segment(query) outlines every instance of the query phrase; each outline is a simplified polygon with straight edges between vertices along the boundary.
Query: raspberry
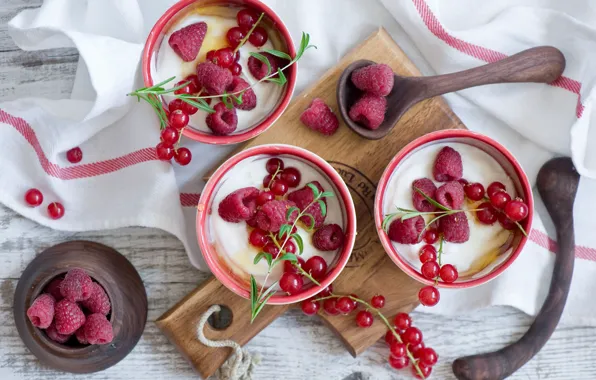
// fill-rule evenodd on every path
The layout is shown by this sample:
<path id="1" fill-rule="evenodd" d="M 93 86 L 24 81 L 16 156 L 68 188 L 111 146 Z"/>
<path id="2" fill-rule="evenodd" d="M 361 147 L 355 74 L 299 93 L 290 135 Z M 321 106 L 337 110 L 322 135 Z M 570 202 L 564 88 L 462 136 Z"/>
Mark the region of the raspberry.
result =
<path id="1" fill-rule="evenodd" d="M 49 327 L 54 317 L 55 311 L 55 299 L 51 295 L 47 294 L 40 294 L 34 301 L 27 311 L 27 315 L 32 324 L 37 327 L 44 329 Z"/>
<path id="2" fill-rule="evenodd" d="M 412 184 L 412 201 L 415 209 L 422 212 L 431 212 L 435 210 L 435 206 L 425 199 L 425 197 L 414 189 L 417 188 L 429 197 L 433 199 L 435 198 L 436 187 L 432 180 L 425 178 L 415 180 Z"/>
<path id="3" fill-rule="evenodd" d="M 207 32 L 207 24 L 203 22 L 193 24 L 189 25 L 171 34 L 168 42 L 171 47 L 184 61 L 189 62 L 195 60 L 199 52 L 206 34 Z"/>
<path id="4" fill-rule="evenodd" d="M 109 313 L 111 308 L 110 301 L 105 291 L 102 286 L 94 282 L 92 285 L 92 293 L 90 297 L 86 300 L 81 302 L 82 306 L 92 313 L 99 313 L 105 315 Z"/>
<path id="5" fill-rule="evenodd" d="M 232 83 L 233 77 L 230 71 L 218 66 L 211 62 L 204 62 L 197 65 L 197 75 L 200 86 L 204 88 L 206 92 L 212 95 L 222 95 Z"/>
<path id="6" fill-rule="evenodd" d="M 92 291 L 92 280 L 83 269 L 75 268 L 69 271 L 62 282 L 60 287 L 62 295 L 67 299 L 73 302 L 83 301 L 91 295 Z"/>
<path id="7" fill-rule="evenodd" d="M 267 65 L 258 59 L 250 55 L 247 65 L 250 72 L 257 80 L 260 80 L 267 76 L 268 69 Z M 275 56 L 269 53 L 259 53 L 264 56 L 265 56 L 271 65 L 271 69 L 270 74 L 278 71 L 278 68 L 282 68 L 287 64 L 287 60 L 282 59 Z M 274 77 L 278 77 L 277 73 Z"/>
<path id="8" fill-rule="evenodd" d="M 388 65 L 382 64 L 373 64 L 354 71 L 351 77 L 352 83 L 359 89 L 374 95 L 381 96 L 387 96 L 392 90 L 394 83 L 394 74 L 392 70 Z"/>
<path id="9" fill-rule="evenodd" d="M 63 299 L 56 304 L 55 309 L 54 321 L 55 323 L 57 332 L 64 335 L 71 335 L 84 324 L 86 319 L 84 313 L 76 303 L 68 300 L 69 299 Z"/>
<path id="10" fill-rule="evenodd" d="M 436 180 L 441 182 L 456 181 L 463 177 L 463 166 L 460 154 L 451 147 L 444 147 L 438 154 L 435 161 L 433 169 L 433 175 Z"/>
<path id="11" fill-rule="evenodd" d="M 295 203 L 291 201 L 274 200 L 264 204 L 258 212 L 257 210 L 256 221 L 258 228 L 266 231 L 277 232 L 283 224 L 289 223 L 290 224 L 294 222 L 298 214 L 298 211 L 293 212 L 290 216 L 289 221 L 286 217 L 287 212 L 290 207 L 296 207 Z"/>
<path id="12" fill-rule="evenodd" d="M 463 243 L 469 240 L 470 233 L 469 226 L 466 214 L 463 212 L 459 212 L 454 214 L 444 216 L 440 220 L 440 230 L 443 234 L 445 241 L 455 243 Z"/>
<path id="13" fill-rule="evenodd" d="M 84 345 L 89 344 L 89 343 L 85 337 L 84 330 L 84 326 L 80 328 L 75 332 L 75 336 L 77 340 L 79 343 Z"/>
<path id="14" fill-rule="evenodd" d="M 214 134 L 219 135 L 228 135 L 235 131 L 237 127 L 238 121 L 237 113 L 235 108 L 229 109 L 222 103 L 219 103 L 214 106 L 215 113 L 211 113 L 207 115 L 206 119 L 206 123 L 208 127 L 212 130 Z"/>
<path id="15" fill-rule="evenodd" d="M 257 104 L 257 99 L 256 95 L 252 89 L 247 87 L 250 86 L 248 82 L 243 79 L 239 77 L 235 76 L 232 81 L 231 85 L 228 89 L 228 93 L 235 93 L 247 89 L 247 90 L 242 93 L 242 104 L 237 104 L 231 100 L 236 108 L 242 110 L 249 111 L 255 108 Z"/>
<path id="16" fill-rule="evenodd" d="M 385 114 L 387 107 L 387 101 L 385 97 L 369 94 L 365 94 L 353 105 L 349 111 L 349 115 L 350 119 L 372 130 L 376 129 L 381 125 L 384 120 Z"/>
<path id="17" fill-rule="evenodd" d="M 105 315 L 96 313 L 88 316 L 87 320 L 84 325 L 83 329 L 85 338 L 89 344 L 99 344 L 101 345 L 110 343 L 113 339 L 113 331 L 111 323 L 106 319 Z"/>
<path id="18" fill-rule="evenodd" d="M 71 335 L 58 333 L 56 329 L 55 323 L 51 323 L 49 327 L 48 326 L 46 330 L 46 335 L 52 340 L 59 343 L 64 343 L 68 341 L 70 339 Z"/>
<path id="19" fill-rule="evenodd" d="M 331 135 L 335 133 L 339 127 L 339 122 L 337 117 L 329 106 L 320 98 L 315 98 L 307 109 L 301 114 L 300 119 L 302 123 L 308 127 L 325 135 Z"/>
<path id="20" fill-rule="evenodd" d="M 62 295 L 60 287 L 63 280 L 63 278 L 59 277 L 57 277 L 52 280 L 44 289 L 44 293 L 50 294 L 57 301 L 59 301 L 64 298 Z"/>
<path id="21" fill-rule="evenodd" d="M 248 220 L 253 217 L 256 211 L 256 199 L 260 191 L 254 187 L 245 187 L 247 188 L 242 188 L 235 191 L 226 196 L 220 203 L 218 208 L 218 212 L 221 218 L 228 222 L 237 223 Z"/>
<path id="22" fill-rule="evenodd" d="M 417 217 L 407 219 L 403 221 L 399 218 L 391 222 L 388 232 L 388 235 L 391 240 L 403 244 L 415 244 L 419 242 L 421 233 L 423 231 L 425 224 L 424 219 L 420 216 L 415 216 Z"/>
<path id="23" fill-rule="evenodd" d="M 314 199 L 314 194 L 312 189 L 305 185 L 304 187 L 289 194 L 288 199 L 296 204 L 296 205 L 302 212 Z M 317 229 L 321 227 L 325 220 L 320 206 L 318 201 L 310 206 L 306 212 L 314 218 L 314 228 Z M 309 226 L 313 223 L 309 216 L 305 215 L 299 220 Z M 321 192 L 325 191 L 318 181 L 309 182 L 315 185 L 319 190 Z M 326 201 L 323 197 L 322 201 L 326 204 Z"/>
<path id="24" fill-rule="evenodd" d="M 339 225 L 335 224 L 330 224 L 322 227 L 315 232 L 313 236 L 313 244 L 316 249 L 323 251 L 334 251 L 338 249 L 343 245 L 344 239 L 344 234 L 342 229 Z"/>
<path id="25" fill-rule="evenodd" d="M 465 195 L 463 186 L 457 181 L 452 181 L 444 184 L 437 189 L 436 194 L 436 198 L 437 202 L 444 206 L 453 210 L 460 209 L 463 204 Z"/>

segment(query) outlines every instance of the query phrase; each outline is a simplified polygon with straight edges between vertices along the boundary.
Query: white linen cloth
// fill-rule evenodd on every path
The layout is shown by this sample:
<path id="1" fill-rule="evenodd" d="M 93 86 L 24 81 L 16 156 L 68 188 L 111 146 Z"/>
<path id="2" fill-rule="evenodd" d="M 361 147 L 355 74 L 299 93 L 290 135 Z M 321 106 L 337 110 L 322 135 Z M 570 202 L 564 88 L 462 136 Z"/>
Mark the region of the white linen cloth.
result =
<path id="1" fill-rule="evenodd" d="M 23 215 L 51 228 L 66 230 L 93 230 L 135 225 L 162 228 L 183 240 L 193 266 L 206 270 L 196 243 L 193 207 L 182 207 L 193 203 L 203 184 L 201 177 L 213 164 L 218 162 L 233 148 L 204 145 L 184 140 L 184 145 L 190 147 L 195 158 L 187 168 L 156 161 L 153 148 L 159 139 L 158 122 L 151 108 L 124 95 L 143 84 L 138 69 L 145 38 L 156 20 L 175 0 L 46 0 L 41 8 L 21 11 L 8 25 L 15 42 L 25 51 L 76 46 L 81 56 L 71 99 L 56 100 L 29 98 L 0 103 L 0 201 Z M 596 208 L 590 196 L 596 193 L 596 168 L 596 116 L 592 115 L 594 104 L 596 30 L 592 26 L 596 20 L 596 6 L 589 0 L 558 2 L 546 0 L 502 0 L 479 2 L 472 0 L 303 0 L 299 1 L 265 0 L 286 22 L 296 42 L 305 30 L 319 49 L 309 51 L 299 63 L 297 94 L 378 27 L 383 25 L 425 75 L 457 71 L 476 66 L 537 45 L 554 45 L 564 52 L 568 64 L 559 87 L 539 84 L 492 85 L 445 96 L 467 127 L 497 139 L 515 154 L 532 180 L 543 162 L 555 155 L 570 155 L 583 176 L 576 204 L 576 238 L 578 246 L 574 278 L 564 317 L 579 324 L 596 324 L 596 305 L 590 296 L 596 292 L 596 235 L 591 231 Z M 537 214 L 531 240 L 514 265 L 499 278 L 484 286 L 462 291 L 442 291 L 439 306 L 421 310 L 438 313 L 458 313 L 489 305 L 511 305 L 533 315 L 539 310 L 547 291 L 554 260 L 545 232 L 554 237 L 550 220 L 537 196 Z M 33 186 L 41 189 L 45 197 L 44 207 L 28 208 L 23 201 L 24 192 Z M 45 206 L 52 201 L 62 201 L 67 211 L 63 218 L 55 222 L 46 216 Z M 80 166 L 67 163 L 64 152 L 79 145 L 85 154 Z"/>

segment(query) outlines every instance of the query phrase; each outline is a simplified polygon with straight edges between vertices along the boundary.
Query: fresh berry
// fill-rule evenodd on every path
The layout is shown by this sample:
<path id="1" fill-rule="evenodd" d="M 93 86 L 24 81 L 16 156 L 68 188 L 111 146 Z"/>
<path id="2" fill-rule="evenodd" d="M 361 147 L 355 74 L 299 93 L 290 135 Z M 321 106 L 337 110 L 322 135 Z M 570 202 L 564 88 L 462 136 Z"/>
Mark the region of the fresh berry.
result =
<path id="1" fill-rule="evenodd" d="M 477 207 L 476 216 L 479 222 L 486 225 L 490 225 L 494 224 L 497 220 L 497 212 L 494 208 L 490 202 L 484 202 Z"/>
<path id="2" fill-rule="evenodd" d="M 177 129 L 172 127 L 166 127 L 161 133 L 161 139 L 164 143 L 169 145 L 173 145 L 178 142 L 179 137 L 179 133 Z"/>
<path id="3" fill-rule="evenodd" d="M 320 298 L 321 297 L 325 297 L 330 296 L 333 292 L 333 284 L 331 284 L 328 286 L 319 293 Z"/>
<path id="4" fill-rule="evenodd" d="M 78 163 L 82 160 L 83 156 L 82 150 L 78 147 L 76 147 L 71 149 L 66 152 L 66 157 L 69 162 L 74 164 Z"/>
<path id="5" fill-rule="evenodd" d="M 394 342 L 398 342 L 397 339 L 391 330 L 388 330 L 385 335 L 385 341 L 387 345 L 391 346 Z"/>
<path id="6" fill-rule="evenodd" d="M 84 330 L 84 326 L 80 328 L 75 332 L 75 336 L 77 340 L 80 344 L 86 345 L 89 344 L 89 343 L 85 337 Z"/>
<path id="7" fill-rule="evenodd" d="M 271 255 L 274 259 L 278 257 L 280 252 L 280 251 L 276 244 L 272 242 L 268 242 L 262 249 L 262 251 Z"/>
<path id="8" fill-rule="evenodd" d="M 286 272 L 282 274 L 282 275 L 279 281 L 279 285 L 282 291 L 286 292 L 288 295 L 292 295 L 296 294 L 302 290 L 303 284 L 303 278 L 299 274 Z"/>
<path id="9" fill-rule="evenodd" d="M 289 187 L 294 188 L 298 186 L 301 180 L 301 174 L 299 170 L 293 167 L 288 167 L 283 170 L 281 174 L 281 179 L 288 184 Z"/>
<path id="10" fill-rule="evenodd" d="M 214 134 L 219 135 L 228 135 L 235 131 L 237 127 L 238 121 L 238 117 L 235 108 L 229 109 L 223 103 L 219 103 L 214 106 L 215 113 L 208 114 L 206 118 L 206 123 L 208 127 L 212 130 Z"/>
<path id="11" fill-rule="evenodd" d="M 196 93 L 200 90 L 199 89 L 195 83 L 195 81 L 187 79 L 178 82 L 173 86 L 176 87 L 184 86 L 174 91 L 174 94 L 180 95 L 183 94 L 192 94 Z M 194 77 L 197 77 L 198 82 L 198 78 L 195 74 Z"/>
<path id="12" fill-rule="evenodd" d="M 267 232 L 260 229 L 255 229 L 250 233 L 249 238 L 249 243 L 253 246 L 259 248 L 261 248 L 271 241 L 271 239 L 268 235 Z"/>
<path id="13" fill-rule="evenodd" d="M 163 161 L 170 161 L 173 157 L 175 153 L 174 148 L 170 145 L 164 142 L 160 142 L 156 147 L 156 153 L 158 158 Z"/>
<path id="14" fill-rule="evenodd" d="M 503 191 L 496 191 L 489 197 L 490 201 L 490 202 L 495 208 L 499 209 L 503 209 L 507 203 L 511 201 L 511 197 L 510 196 L 507 192 Z"/>
<path id="15" fill-rule="evenodd" d="M 242 188 L 235 191 L 226 196 L 219 204 L 218 211 L 219 216 L 226 221 L 236 223 L 250 219 L 256 213 L 256 199 L 260 192 L 257 188 L 251 187 L 245 187 L 247 188 Z"/>
<path id="16" fill-rule="evenodd" d="M 409 359 L 407 356 L 397 357 L 390 355 L 388 360 L 391 367 L 397 369 L 401 369 L 406 368 L 409 364 Z"/>
<path id="17" fill-rule="evenodd" d="M 469 240 L 470 235 L 470 231 L 468 222 L 466 214 L 463 212 L 458 212 L 458 213 L 446 215 L 440 219 L 440 228 L 444 238 L 446 242 L 459 243 L 463 243 Z"/>
<path id="18" fill-rule="evenodd" d="M 60 288 L 63 297 L 73 302 L 83 301 L 89 298 L 93 292 L 93 282 L 91 278 L 83 269 L 78 268 L 74 268 L 69 270 L 61 284 Z"/>
<path id="19" fill-rule="evenodd" d="M 243 30 L 247 31 L 251 29 L 253 25 L 258 21 L 259 15 L 254 11 L 250 9 L 243 9 L 238 12 L 236 18 L 237 16 L 237 23 Z"/>
<path id="20" fill-rule="evenodd" d="M 408 348 L 413 357 L 417 359 L 419 358 L 421 351 L 425 346 L 424 342 L 421 341 L 421 342 L 415 345 L 409 345 Z"/>
<path id="21" fill-rule="evenodd" d="M 284 163 L 281 159 L 273 157 L 275 158 L 269 158 L 265 165 L 266 171 L 270 174 L 274 174 L 279 171 L 282 171 L 284 168 Z"/>
<path id="22" fill-rule="evenodd" d="M 376 295 L 372 297 L 371 302 L 371 306 L 372 306 L 377 309 L 380 309 L 384 307 L 385 303 L 385 297 L 381 295 Z"/>
<path id="23" fill-rule="evenodd" d="M 315 98 L 306 110 L 300 115 L 300 121 L 306 126 L 315 131 L 317 131 L 325 135 L 333 135 L 339 127 L 339 120 L 330 107 L 320 98 Z"/>
<path id="24" fill-rule="evenodd" d="M 24 198 L 26 203 L 30 206 L 32 207 L 36 207 L 42 204 L 43 202 L 43 195 L 40 190 L 33 188 L 27 191 Z"/>
<path id="25" fill-rule="evenodd" d="M 113 339 L 113 331 L 111 323 L 106 319 L 105 315 L 96 313 L 88 316 L 86 321 L 84 324 L 84 335 L 89 344 L 97 344 L 102 345 L 111 343 Z"/>
<path id="26" fill-rule="evenodd" d="M 84 313 L 76 303 L 68 300 L 69 299 L 64 299 L 56 303 L 55 309 L 54 320 L 57 332 L 64 335 L 71 335 L 84 324 L 86 319 Z"/>
<path id="27" fill-rule="evenodd" d="M 235 108 L 242 110 L 247 111 L 253 110 L 257 105 L 257 98 L 255 92 L 250 88 L 250 84 L 242 78 L 235 76 L 232 81 L 230 86 L 227 91 L 232 94 L 245 90 L 242 94 L 241 103 L 239 104 L 233 102 Z"/>
<path id="28" fill-rule="evenodd" d="M 273 176 L 270 174 L 269 174 L 265 176 L 263 180 L 263 187 L 267 189 L 270 189 L 274 181 L 273 180 Z M 282 176 L 278 173 L 275 178 L 277 180 L 279 180 L 281 177 Z"/>
<path id="29" fill-rule="evenodd" d="M 34 301 L 27 311 L 27 315 L 32 324 L 37 327 L 44 329 L 49 327 L 54 317 L 55 301 L 54 297 L 48 294 L 40 294 Z"/>
<path id="30" fill-rule="evenodd" d="M 465 193 L 468 198 L 473 201 L 478 201 L 482 199 L 483 199 L 485 192 L 484 186 L 482 184 L 478 183 L 470 183 L 466 185 L 465 184 L 464 189 Z"/>
<path id="31" fill-rule="evenodd" d="M 367 310 L 363 310 L 359 312 L 358 312 L 355 319 L 358 326 L 363 328 L 367 328 L 371 326 L 372 326 L 374 320 L 373 316 L 371 312 Z"/>
<path id="32" fill-rule="evenodd" d="M 421 263 L 433 262 L 437 260 L 437 251 L 435 247 L 431 245 L 427 244 L 422 247 L 421 248 L 419 252 L 419 259 Z"/>
<path id="33" fill-rule="evenodd" d="M 200 85 L 211 95 L 220 95 L 224 93 L 230 85 L 232 83 L 233 77 L 230 71 L 221 67 L 220 67 L 212 62 L 202 62 L 197 67 L 197 74 Z"/>
<path id="34" fill-rule="evenodd" d="M 348 114 L 351 120 L 362 125 L 368 129 L 375 130 L 381 125 L 384 120 L 387 107 L 387 101 L 385 97 L 369 94 L 364 94 L 350 109 Z"/>
<path id="35" fill-rule="evenodd" d="M 452 265 L 450 264 L 446 264 L 441 267 L 441 268 L 439 273 L 440 277 L 444 282 L 448 283 L 452 283 L 456 281 L 458 277 L 458 272 L 456 268 Z"/>
<path id="36" fill-rule="evenodd" d="M 174 112 L 176 110 L 180 110 L 183 112 L 187 113 L 188 115 L 192 115 L 196 113 L 199 109 L 183 101 L 182 99 L 177 98 L 172 100 L 172 101 L 168 103 L 168 109 L 170 113 Z M 208 98 L 204 100 L 211 100 Z"/>
<path id="37" fill-rule="evenodd" d="M 190 120 L 190 118 L 188 114 L 183 111 L 179 109 L 172 112 L 171 112 L 168 118 L 168 122 L 169 126 L 179 130 L 187 126 Z"/>
<path id="38" fill-rule="evenodd" d="M 86 309 L 92 313 L 99 313 L 107 316 L 111 309 L 110 300 L 103 287 L 97 283 L 93 282 L 91 286 L 92 288 L 92 292 L 90 296 L 85 300 L 81 302 L 81 306 L 82 306 Z"/>
<path id="39" fill-rule="evenodd" d="M 440 298 L 440 294 L 438 289 L 433 286 L 426 286 L 419 290 L 418 298 L 422 305 L 427 306 L 435 306 L 439 302 Z"/>
<path id="40" fill-rule="evenodd" d="M 59 301 L 65 297 L 62 296 L 61 289 L 61 285 L 63 280 L 64 279 L 60 277 L 56 277 L 45 287 L 43 291 L 48 294 L 52 296 L 56 301 Z"/>
<path id="41" fill-rule="evenodd" d="M 267 65 L 263 62 L 256 58 L 252 56 L 249 57 L 247 64 L 249 71 L 255 79 L 260 80 L 267 76 L 269 71 L 269 75 L 277 72 L 279 68 L 283 67 L 283 63 L 282 60 L 269 53 L 259 53 L 263 56 L 268 60 L 271 68 L 270 72 Z M 278 77 L 278 74 L 273 75 Z"/>
<path id="42" fill-rule="evenodd" d="M 312 203 L 314 199 L 314 194 L 312 189 L 307 185 L 302 188 L 289 193 L 288 200 L 293 201 L 301 211 L 305 211 L 314 218 L 314 224 L 313 228 L 318 229 L 323 225 L 326 217 L 323 213 L 319 202 Z M 300 220 L 308 226 L 312 225 L 312 220 L 308 215 L 304 215 Z M 309 183 L 316 186 L 320 192 L 324 191 L 319 182 L 314 181 Z M 324 198 L 322 200 L 326 205 L 326 199 Z"/>
<path id="43" fill-rule="evenodd" d="M 394 324 L 398 330 L 403 331 L 409 328 L 412 324 L 412 320 L 410 316 L 406 313 L 401 312 L 397 314 L 394 319 Z"/>
<path id="44" fill-rule="evenodd" d="M 436 194 L 436 198 L 437 202 L 450 209 L 455 210 L 460 209 L 463 204 L 465 196 L 463 186 L 459 182 L 455 181 L 451 181 L 444 184 L 437 189 Z"/>
<path id="45" fill-rule="evenodd" d="M 339 225 L 335 224 L 324 225 L 324 226 L 320 228 L 314 233 L 312 238 L 314 247 L 322 251 L 334 251 L 338 249 L 343 245 L 345 236 L 342 229 Z"/>
<path id="46" fill-rule="evenodd" d="M 289 189 L 289 186 L 282 180 L 275 180 L 271 186 L 270 190 L 274 195 L 278 196 L 282 196 L 286 194 Z"/>
<path id="47" fill-rule="evenodd" d="M 242 73 L 242 67 L 239 63 L 235 62 L 230 68 L 230 72 L 231 72 L 233 76 L 237 77 L 238 76 Z M 253 90 L 249 90 L 246 92 L 251 91 Z"/>
<path id="48" fill-rule="evenodd" d="M 336 304 L 336 308 L 343 314 L 348 314 L 352 312 L 355 308 L 356 306 L 355 301 L 348 297 L 341 297 L 337 299 Z"/>
<path id="49" fill-rule="evenodd" d="M 423 239 L 425 243 L 430 244 L 428 245 L 433 244 L 437 242 L 439 238 L 439 234 L 437 230 L 433 228 L 428 228 L 423 235 Z"/>
<path id="50" fill-rule="evenodd" d="M 496 192 L 501 191 L 506 191 L 506 187 L 503 183 L 499 182 L 492 182 L 488 187 L 486 191 L 487 196 L 489 197 Z"/>
<path id="51" fill-rule="evenodd" d="M 417 328 L 412 326 L 412 327 L 407 328 L 401 335 L 401 337 L 404 343 L 411 345 L 416 345 L 420 343 L 423 339 L 422 332 Z"/>
<path id="52" fill-rule="evenodd" d="M 336 298 L 328 298 L 323 301 L 323 308 L 328 315 L 336 315 L 340 313 L 336 306 Z"/>
<path id="53" fill-rule="evenodd" d="M 512 220 L 507 217 L 505 213 L 498 213 L 497 218 L 499 222 L 500 225 L 506 230 L 514 230 L 517 226 Z"/>
<path id="54" fill-rule="evenodd" d="M 284 245 L 283 250 L 288 253 L 292 253 L 295 254 L 297 249 L 295 243 L 292 241 L 290 240 Z"/>
<path id="55" fill-rule="evenodd" d="M 273 200 L 275 199 L 275 195 L 272 192 L 268 191 L 263 191 L 262 193 L 261 191 L 256 200 L 257 206 L 261 206 L 268 202 Z"/>
<path id="56" fill-rule="evenodd" d="M 422 376 L 419 374 L 417 369 L 413 366 L 411 368 L 412 373 L 415 378 L 420 379 L 426 379 L 430 376 L 432 371 L 432 367 L 426 366 L 422 363 L 418 363 L 418 367 L 422 373 Z"/>
<path id="57" fill-rule="evenodd" d="M 257 47 L 262 47 L 268 40 L 268 36 L 267 32 L 264 28 L 260 27 L 256 27 L 249 37 L 248 41 L 254 46 Z"/>
<path id="58" fill-rule="evenodd" d="M 213 62 L 214 58 L 215 58 L 215 54 L 216 50 L 210 50 L 206 55 L 206 61 Z"/>
<path id="59" fill-rule="evenodd" d="M 263 205 L 260 210 L 257 211 L 256 216 L 256 220 L 258 227 L 266 231 L 277 232 L 283 224 L 289 223 L 293 223 L 298 215 L 298 211 L 294 211 L 287 219 L 286 216 L 288 209 L 295 206 L 295 205 L 292 201 L 274 200 Z"/>
<path id="60" fill-rule="evenodd" d="M 529 210 L 527 205 L 521 200 L 516 199 L 511 201 L 506 204 L 504 208 L 504 212 L 509 219 L 515 222 L 518 222 L 523 220 L 528 216 Z"/>
<path id="61" fill-rule="evenodd" d="M 432 204 L 418 191 L 420 191 L 430 198 L 433 199 L 435 198 L 435 194 L 437 189 L 433 181 L 427 178 L 416 179 L 412 184 L 412 201 L 415 209 L 422 212 L 431 212 L 435 210 L 435 206 Z"/>
<path id="62" fill-rule="evenodd" d="M 405 357 L 407 353 L 407 349 L 405 344 L 395 341 L 390 346 L 390 350 L 391 356 L 398 358 L 401 357 Z"/>
<path id="63" fill-rule="evenodd" d="M 432 280 L 436 278 L 439 274 L 440 267 L 436 261 L 427 261 L 422 265 L 421 270 L 421 274 L 427 279 Z"/>
<path id="64" fill-rule="evenodd" d="M 189 81 L 192 83 L 197 90 L 201 87 L 198 78 L 198 76 L 193 74 L 194 75 L 190 75 L 185 78 L 184 81 L 188 82 Z"/>
<path id="65" fill-rule="evenodd" d="M 171 47 L 183 61 L 190 62 L 195 60 L 202 46 L 207 30 L 207 24 L 204 22 L 200 22 L 186 26 L 170 35 L 168 42 Z"/>
<path id="66" fill-rule="evenodd" d="M 48 214 L 50 218 L 56 220 L 62 218 L 65 212 L 64 206 L 61 203 L 57 202 L 53 202 L 48 205 L 47 210 Z"/>
<path id="67" fill-rule="evenodd" d="M 461 155 L 457 151 L 450 147 L 444 147 L 439 152 L 436 158 L 433 168 L 433 173 L 434 179 L 440 182 L 456 181 L 462 177 L 463 173 L 463 167 Z"/>
<path id="68" fill-rule="evenodd" d="M 184 166 L 188 165 L 191 162 L 192 158 L 192 154 L 190 150 L 185 147 L 181 147 L 176 150 L 174 157 L 175 160 L 179 165 Z"/>
<path id="69" fill-rule="evenodd" d="M 429 367 L 430 367 L 434 366 L 437 362 L 438 361 L 438 357 L 437 353 L 433 349 L 429 347 L 426 347 L 421 350 L 419 357 L 420 357 L 420 362 L 425 365 Z"/>
<path id="70" fill-rule="evenodd" d="M 327 271 L 327 264 L 325 260 L 320 256 L 311 256 L 306 262 L 303 266 L 304 271 L 308 273 L 316 280 L 320 280 L 324 278 Z"/>
<path id="71" fill-rule="evenodd" d="M 284 272 L 299 273 L 298 268 L 289 260 L 285 260 L 284 263 Z M 299 266 L 302 267 L 304 266 L 305 262 L 303 258 L 299 256 L 296 256 L 298 263 Z M 288 247 L 284 247 L 285 250 Z"/>
<path id="72" fill-rule="evenodd" d="M 226 34 L 226 38 L 230 46 L 235 49 L 245 37 L 246 33 L 239 27 L 233 27 L 228 30 Z"/>
<path id="73" fill-rule="evenodd" d="M 55 325 L 55 323 L 51 323 L 46 329 L 45 331 L 47 336 L 52 340 L 56 342 L 61 344 L 65 343 L 70 339 L 71 335 L 69 334 L 61 334 L 57 332 Z"/>
<path id="74" fill-rule="evenodd" d="M 425 225 L 424 219 L 420 216 L 416 216 L 402 221 L 400 217 L 391 222 L 388 232 L 388 235 L 391 240 L 403 244 L 415 244 L 421 241 L 419 237 Z"/>
<path id="75" fill-rule="evenodd" d="M 316 315 L 320 308 L 320 303 L 312 299 L 307 299 L 309 300 L 304 300 L 301 304 L 301 308 L 304 314 L 309 315 Z"/>
<path id="76" fill-rule="evenodd" d="M 359 89 L 368 93 L 379 96 L 388 96 L 392 89 L 394 84 L 394 74 L 391 68 L 385 64 L 373 64 L 354 71 L 351 76 L 352 83 Z"/>
<path id="77" fill-rule="evenodd" d="M 240 50 L 238 50 L 235 55 L 234 60 L 235 62 L 239 62 L 241 55 L 241 54 Z"/>
<path id="78" fill-rule="evenodd" d="M 469 181 L 463 178 L 459 178 L 461 179 L 458 179 L 458 181 L 461 185 L 465 187 L 465 186 L 469 184 Z"/>

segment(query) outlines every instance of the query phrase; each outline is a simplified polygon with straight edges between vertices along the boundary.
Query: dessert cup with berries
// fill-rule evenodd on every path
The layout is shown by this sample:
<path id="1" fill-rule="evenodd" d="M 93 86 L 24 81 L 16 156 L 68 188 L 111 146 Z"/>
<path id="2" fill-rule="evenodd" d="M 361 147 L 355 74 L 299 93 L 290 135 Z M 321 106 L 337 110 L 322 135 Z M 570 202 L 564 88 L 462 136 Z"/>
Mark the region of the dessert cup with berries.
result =
<path id="1" fill-rule="evenodd" d="M 428 134 L 417 139 L 402 149 L 388 165 L 379 183 L 375 204 L 375 220 L 381 241 L 388 254 L 399 267 L 415 279 L 427 285 L 418 295 L 423 305 L 432 306 L 440 301 L 439 287 L 462 288 L 480 285 L 498 276 L 518 257 L 526 242 L 531 229 L 533 202 L 531 187 L 526 175 L 511 153 L 495 141 L 485 136 L 465 130 L 446 130 Z"/>

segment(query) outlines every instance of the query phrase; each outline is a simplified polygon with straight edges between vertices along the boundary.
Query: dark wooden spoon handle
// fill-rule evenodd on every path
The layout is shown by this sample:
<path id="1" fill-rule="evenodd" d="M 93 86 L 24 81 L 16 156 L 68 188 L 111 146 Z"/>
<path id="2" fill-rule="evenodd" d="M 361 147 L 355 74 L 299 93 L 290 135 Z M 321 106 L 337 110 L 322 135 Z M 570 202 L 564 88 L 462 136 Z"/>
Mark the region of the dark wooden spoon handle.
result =
<path id="1" fill-rule="evenodd" d="M 542 46 L 528 49 L 499 61 L 459 72 L 429 77 L 420 77 L 419 80 L 426 86 L 420 95 L 420 100 L 464 89 L 487 84 L 522 82 L 551 83 L 561 76 L 565 67 L 565 59 L 560 50 L 550 46 Z"/>
<path id="2" fill-rule="evenodd" d="M 557 158 L 547 163 L 541 170 L 538 176 L 537 185 L 542 198 L 557 229 L 558 249 L 548 296 L 534 322 L 524 336 L 518 341 L 500 350 L 495 352 L 459 358 L 453 363 L 452 368 L 454 373 L 458 379 L 475 380 L 490 380 L 503 379 L 509 376 L 531 359 L 546 343 L 554 331 L 559 321 L 565 305 L 570 286 L 573 271 L 575 246 L 573 222 L 573 204 L 579 180 L 579 176 L 569 158 Z M 563 170 L 549 170 L 554 168 Z"/>

